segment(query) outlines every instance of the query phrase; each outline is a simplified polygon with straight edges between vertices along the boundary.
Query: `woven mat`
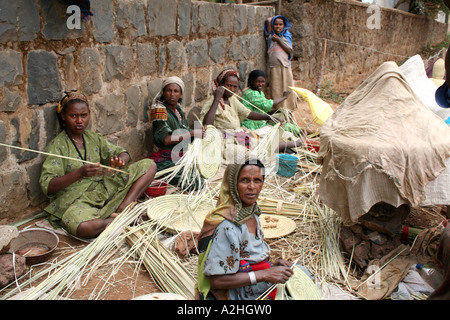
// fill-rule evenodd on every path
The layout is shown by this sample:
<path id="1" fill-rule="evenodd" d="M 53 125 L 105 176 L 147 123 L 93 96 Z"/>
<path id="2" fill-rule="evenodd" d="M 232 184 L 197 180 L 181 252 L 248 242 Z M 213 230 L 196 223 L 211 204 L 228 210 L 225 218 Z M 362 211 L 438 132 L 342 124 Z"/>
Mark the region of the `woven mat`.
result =
<path id="1" fill-rule="evenodd" d="M 187 195 L 175 194 L 158 197 L 148 208 L 147 211 L 148 218 L 154 220 L 159 220 L 162 226 L 170 233 L 177 234 L 184 231 L 191 231 L 198 232 L 200 231 L 207 213 L 214 208 L 214 201 L 205 201 L 194 207 L 191 206 L 197 198 Z"/>
<path id="2" fill-rule="evenodd" d="M 295 231 L 296 225 L 295 221 L 287 217 L 278 215 L 261 214 L 259 218 L 260 220 L 261 226 L 264 233 L 264 238 L 267 239 L 277 238 L 285 236 Z"/>

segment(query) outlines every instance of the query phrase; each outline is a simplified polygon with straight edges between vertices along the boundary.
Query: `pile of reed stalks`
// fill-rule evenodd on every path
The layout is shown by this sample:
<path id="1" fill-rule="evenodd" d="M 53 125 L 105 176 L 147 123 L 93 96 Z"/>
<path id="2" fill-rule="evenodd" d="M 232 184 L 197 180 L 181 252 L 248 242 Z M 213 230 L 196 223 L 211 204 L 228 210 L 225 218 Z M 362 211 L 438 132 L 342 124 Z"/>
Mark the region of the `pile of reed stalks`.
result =
<path id="1" fill-rule="evenodd" d="M 93 290 L 89 299 L 99 299 L 103 291 L 111 285 L 110 280 L 128 260 L 137 261 L 136 268 L 143 265 L 163 292 L 177 293 L 192 300 L 196 281 L 196 255 L 192 256 L 192 264 L 190 268 L 160 242 L 157 237 L 163 233 L 165 224 L 170 224 L 176 217 L 168 215 L 157 221 L 149 220 L 136 225 L 137 218 L 145 214 L 153 201 L 158 201 L 157 197 L 130 206 L 117 217 L 97 238 L 82 249 L 38 272 L 2 297 L 5 300 L 27 286 L 34 285 L 39 278 L 40 283 L 29 290 L 23 299 L 55 299 L 69 297 L 77 287 L 86 285 L 96 270 L 112 257 L 126 243 L 127 251 L 121 253 L 120 258 L 109 264 L 107 279 Z M 258 202 L 265 214 L 284 214 L 295 220 L 297 227 L 294 233 L 283 238 L 267 240 L 275 258 L 282 258 L 293 261 L 297 260 L 311 271 L 317 281 L 347 283 L 349 271 L 342 257 L 338 242 L 341 222 L 336 213 L 321 203 L 317 194 L 318 182 L 321 166 L 316 163 L 317 154 L 302 148 L 297 148 L 298 172 L 291 178 L 280 177 L 273 171 L 268 173 Z M 179 187 L 180 193 L 189 193 L 192 197 L 192 205 L 201 205 L 203 200 L 215 198 L 220 187 L 220 183 L 214 186 L 206 182 L 203 189 L 192 191 L 186 191 L 194 179 L 200 179 L 194 160 L 201 147 L 194 141 L 189 150 L 176 166 L 158 175 L 165 174 L 168 180 L 183 169 L 181 183 Z M 272 143 L 269 138 L 258 149 L 262 155 L 266 144 Z M 266 152 L 263 156 L 267 156 L 271 152 Z"/>
<path id="2" fill-rule="evenodd" d="M 111 285 L 110 279 L 119 271 L 121 266 L 130 260 L 134 260 L 137 256 L 151 274 L 157 284 L 169 283 L 171 287 L 161 287 L 163 291 L 181 294 L 187 298 L 192 298 L 195 282 L 195 278 L 183 269 L 179 260 L 176 256 L 164 249 L 157 240 L 162 228 L 160 224 L 153 221 L 145 222 L 138 227 L 130 228 L 140 216 L 145 213 L 148 206 L 154 199 L 129 206 L 109 224 L 107 228 L 94 240 L 80 250 L 73 253 L 59 261 L 55 260 L 49 265 L 27 279 L 21 279 L 20 284 L 0 298 L 5 300 L 21 292 L 26 290 L 26 294 L 20 298 L 24 300 L 34 300 L 43 299 L 50 300 L 70 298 L 73 293 L 77 288 L 85 286 L 98 268 L 102 266 L 116 254 L 126 241 L 133 244 L 114 263 L 110 264 L 106 279 L 102 284 L 98 284 L 89 297 L 89 299 L 98 299 L 105 288 Z M 135 267 L 139 268 L 140 264 Z"/>

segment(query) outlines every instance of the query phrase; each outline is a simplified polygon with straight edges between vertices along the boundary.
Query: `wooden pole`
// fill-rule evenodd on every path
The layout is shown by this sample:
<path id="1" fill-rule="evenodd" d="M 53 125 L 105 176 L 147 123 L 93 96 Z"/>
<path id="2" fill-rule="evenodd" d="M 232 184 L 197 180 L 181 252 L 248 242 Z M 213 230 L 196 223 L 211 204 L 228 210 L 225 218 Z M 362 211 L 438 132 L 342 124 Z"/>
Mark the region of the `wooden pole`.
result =
<path id="1" fill-rule="evenodd" d="M 1 143 L 0 142 L 0 146 L 2 146 L 21 150 L 26 151 L 37 153 L 49 156 L 52 156 L 60 158 L 72 160 L 90 164 L 96 164 L 96 163 L 84 160 L 61 155 L 54 154 L 40 151 L 21 147 L 9 145 Z M 119 169 L 107 166 L 100 164 L 100 167 L 110 170 L 111 170 L 127 174 L 131 174 L 127 172 Z"/>
<path id="2" fill-rule="evenodd" d="M 316 95 L 319 95 L 320 93 L 320 88 L 322 80 L 323 70 L 326 56 L 327 44 L 327 39 L 325 39 L 324 43 L 323 54 L 320 68 L 318 78 L 316 89 Z"/>

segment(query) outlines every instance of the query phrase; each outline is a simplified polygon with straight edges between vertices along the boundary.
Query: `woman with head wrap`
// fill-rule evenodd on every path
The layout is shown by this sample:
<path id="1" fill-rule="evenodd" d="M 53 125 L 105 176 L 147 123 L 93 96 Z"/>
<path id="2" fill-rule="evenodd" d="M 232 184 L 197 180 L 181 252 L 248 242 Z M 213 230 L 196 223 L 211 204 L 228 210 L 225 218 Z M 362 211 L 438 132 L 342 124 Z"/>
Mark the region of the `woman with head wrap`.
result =
<path id="1" fill-rule="evenodd" d="M 198 283 L 198 299 L 209 299 L 254 300 L 262 294 L 274 283 L 285 283 L 294 272 L 290 269 L 291 263 L 283 260 L 273 261 L 270 256 L 270 248 L 263 238 L 264 237 L 259 220 L 261 210 L 256 202 L 264 182 L 264 167 L 260 161 L 250 159 L 241 164 L 232 164 L 227 167 L 223 177 L 217 207 L 206 216 L 199 238 Z M 269 297 L 273 299 L 277 291 L 273 291 Z"/>
<path id="2" fill-rule="evenodd" d="M 48 153 L 65 156 L 70 159 L 47 156 L 43 164 L 40 179 L 40 183 L 43 193 L 50 198 L 50 204 L 44 210 L 48 214 L 50 223 L 55 227 L 64 227 L 70 234 L 83 238 L 94 238 L 103 231 L 113 218 L 141 195 L 153 179 L 156 172 L 156 164 L 151 160 L 145 159 L 129 165 L 131 159 L 129 154 L 124 148 L 116 146 L 109 142 L 100 135 L 87 129 L 90 117 L 90 111 L 88 101 L 84 95 L 77 93 L 71 92 L 66 94 L 60 102 L 56 110 L 62 131 L 50 142 L 46 149 Z M 100 164 L 121 169 L 129 173 L 124 173 L 112 171 L 108 174 L 101 171 Z M 85 163 L 77 159 L 91 162 Z"/>
<path id="3" fill-rule="evenodd" d="M 225 162 L 230 163 L 239 162 L 239 158 L 243 157 L 247 153 L 248 149 L 252 149 L 257 142 L 256 135 L 246 128 L 242 127 L 241 124 L 245 119 L 256 120 L 267 120 L 283 122 L 283 120 L 275 116 L 271 116 L 266 113 L 262 113 L 250 110 L 243 105 L 234 94 L 238 91 L 239 76 L 235 70 L 227 69 L 220 73 L 213 83 L 213 95 L 207 99 L 201 111 L 200 116 L 204 126 L 212 124 L 218 129 L 222 131 L 224 139 L 223 148 L 223 153 Z M 284 141 L 281 136 L 277 151 L 282 152 L 286 152 L 288 148 L 296 147 L 301 145 L 301 141 Z"/>
<path id="4" fill-rule="evenodd" d="M 184 82 L 179 77 L 173 76 L 163 80 L 160 91 L 153 100 L 151 108 L 152 134 L 154 144 L 159 150 L 152 153 L 147 157 L 153 159 L 156 163 L 158 171 L 172 167 L 179 158 L 183 155 L 183 150 L 187 150 L 188 145 L 194 137 L 202 137 L 204 129 L 190 129 L 183 111 L 180 105 L 185 88 Z M 177 184 L 179 176 L 169 181 L 173 184 Z"/>
<path id="5" fill-rule="evenodd" d="M 244 106 L 233 94 L 237 92 L 240 79 L 236 71 L 228 68 L 220 73 L 213 83 L 213 95 L 208 98 L 203 107 L 200 116 L 203 121 L 203 125 L 213 125 L 219 129 L 241 131 L 241 122 L 246 119 L 259 120 L 274 120 L 269 115 L 251 111 Z M 276 121 L 282 122 L 282 120 L 275 117 Z"/>
<path id="6" fill-rule="evenodd" d="M 293 76 L 291 66 L 291 60 L 293 49 L 292 35 L 289 30 L 292 26 L 288 19 L 285 17 L 280 15 L 276 15 L 265 20 L 264 33 L 267 46 L 267 61 L 269 72 L 269 88 L 271 98 L 281 97 L 288 87 L 294 85 Z M 287 100 L 281 103 L 278 108 L 284 107 L 290 110 L 295 110 L 297 106 L 296 97 L 295 95 L 290 95 Z"/>

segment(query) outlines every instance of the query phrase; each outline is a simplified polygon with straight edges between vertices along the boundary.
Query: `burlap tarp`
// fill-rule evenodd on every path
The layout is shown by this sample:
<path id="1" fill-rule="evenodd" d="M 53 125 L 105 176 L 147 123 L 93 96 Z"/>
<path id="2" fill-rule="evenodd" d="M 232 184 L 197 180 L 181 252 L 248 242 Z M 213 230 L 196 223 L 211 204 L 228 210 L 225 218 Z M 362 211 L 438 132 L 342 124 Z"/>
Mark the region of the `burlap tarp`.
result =
<path id="1" fill-rule="evenodd" d="M 435 180 L 446 168 L 445 162 L 450 156 L 450 129 L 444 121 L 424 106 L 405 80 L 398 66 L 393 62 L 385 62 L 349 96 L 323 125 L 321 131 L 321 143 L 318 160 L 323 166 L 320 180 L 319 193 L 323 202 L 341 216 L 345 225 L 352 225 L 376 203 L 385 202 L 397 207 L 405 203 L 414 207 L 419 205 L 426 197 L 426 187 L 429 182 Z M 445 183 L 436 188 L 449 188 L 449 184 Z"/>

